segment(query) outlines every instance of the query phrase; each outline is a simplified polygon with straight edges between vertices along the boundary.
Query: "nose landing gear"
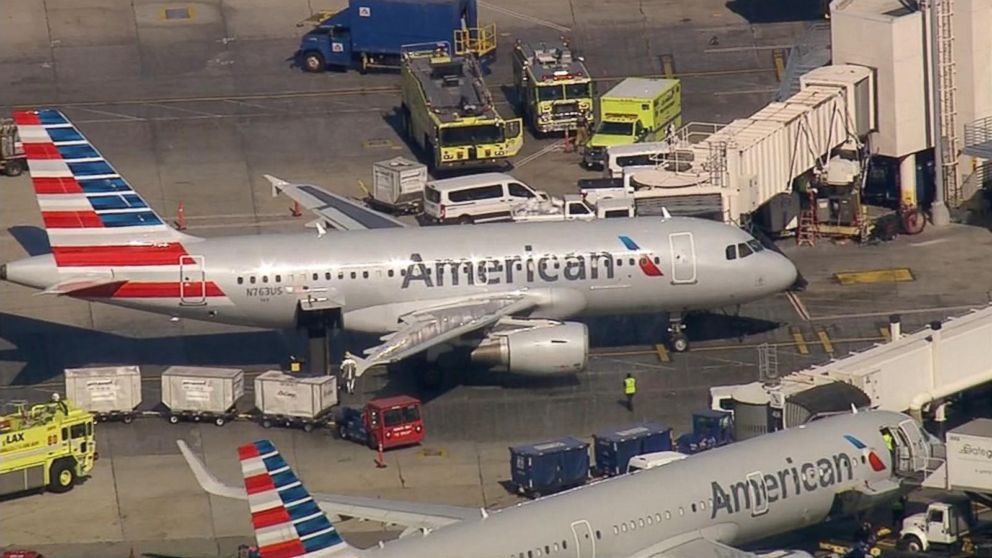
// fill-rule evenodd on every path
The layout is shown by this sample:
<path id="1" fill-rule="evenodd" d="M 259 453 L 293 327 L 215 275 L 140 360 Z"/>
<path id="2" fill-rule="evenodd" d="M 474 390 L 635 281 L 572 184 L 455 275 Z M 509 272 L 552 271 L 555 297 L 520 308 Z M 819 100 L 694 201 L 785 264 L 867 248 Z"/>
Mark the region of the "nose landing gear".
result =
<path id="1" fill-rule="evenodd" d="M 681 315 L 674 315 L 670 320 L 668 329 L 669 335 L 669 342 L 671 350 L 678 353 L 689 351 L 689 337 L 684 333 L 685 327 Z"/>

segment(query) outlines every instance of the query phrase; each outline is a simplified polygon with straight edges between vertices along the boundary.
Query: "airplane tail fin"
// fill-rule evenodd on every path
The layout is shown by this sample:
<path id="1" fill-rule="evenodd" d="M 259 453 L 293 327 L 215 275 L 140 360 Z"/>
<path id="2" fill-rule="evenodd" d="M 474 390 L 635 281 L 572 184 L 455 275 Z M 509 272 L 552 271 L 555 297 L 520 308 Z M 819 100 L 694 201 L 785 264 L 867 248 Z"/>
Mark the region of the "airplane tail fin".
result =
<path id="1" fill-rule="evenodd" d="M 176 230 L 166 223 L 91 144 L 60 110 L 53 109 L 14 112 L 14 117 L 56 264 L 60 267 L 94 267 L 166 265 L 178 265 L 181 258 L 188 255 L 182 243 L 196 239 Z"/>
<path id="2" fill-rule="evenodd" d="M 254 528 L 261 558 L 319 558 L 332 556 L 340 558 L 358 557 L 359 551 L 346 543 L 270 441 L 265 440 L 241 446 L 238 450 Z"/>

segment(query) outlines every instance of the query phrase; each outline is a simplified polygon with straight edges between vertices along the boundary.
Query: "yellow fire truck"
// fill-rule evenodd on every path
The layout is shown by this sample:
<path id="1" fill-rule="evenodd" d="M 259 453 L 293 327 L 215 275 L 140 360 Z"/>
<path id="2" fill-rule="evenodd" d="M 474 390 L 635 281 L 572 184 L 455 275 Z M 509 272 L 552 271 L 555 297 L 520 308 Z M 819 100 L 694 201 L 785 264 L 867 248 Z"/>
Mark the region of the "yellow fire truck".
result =
<path id="1" fill-rule="evenodd" d="M 593 117 L 593 93 L 592 80 L 581 58 L 574 56 L 567 42 L 563 40 L 549 47 L 543 42 L 539 48 L 517 41 L 514 51 L 513 66 L 516 98 L 518 110 L 535 132 L 544 133 L 555 131 L 575 130 L 580 114 L 590 123 Z"/>
<path id="2" fill-rule="evenodd" d="M 494 107 L 492 98 L 483 81 L 482 70 L 474 56 L 450 56 L 450 49 L 440 43 L 434 50 L 405 52 L 402 70 L 402 104 L 400 111 L 404 132 L 412 143 L 423 150 L 432 169 L 448 169 L 460 167 L 490 167 L 501 166 L 520 151 L 523 141 L 521 119 L 504 120 Z"/>
<path id="3" fill-rule="evenodd" d="M 94 434 L 94 416 L 60 399 L 56 394 L 50 402 L 29 407 L 23 402 L 11 404 L 10 412 L 0 416 L 0 495 L 8 494 L 36 488 L 44 488 L 59 493 L 71 490 L 79 478 L 89 473 L 93 466 L 96 454 Z"/>

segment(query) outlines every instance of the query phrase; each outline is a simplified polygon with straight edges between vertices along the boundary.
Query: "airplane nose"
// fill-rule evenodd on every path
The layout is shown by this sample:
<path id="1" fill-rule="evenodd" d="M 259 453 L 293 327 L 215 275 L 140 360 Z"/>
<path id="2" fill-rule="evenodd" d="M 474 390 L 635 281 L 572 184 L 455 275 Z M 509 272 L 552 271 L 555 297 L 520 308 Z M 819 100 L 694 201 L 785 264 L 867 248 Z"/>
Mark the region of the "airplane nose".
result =
<path id="1" fill-rule="evenodd" d="M 775 264 L 767 267 L 767 278 L 769 286 L 775 288 L 776 292 L 792 289 L 799 282 L 800 276 L 798 270 L 794 263 L 784 255 L 773 252 L 765 252 L 776 258 Z"/>

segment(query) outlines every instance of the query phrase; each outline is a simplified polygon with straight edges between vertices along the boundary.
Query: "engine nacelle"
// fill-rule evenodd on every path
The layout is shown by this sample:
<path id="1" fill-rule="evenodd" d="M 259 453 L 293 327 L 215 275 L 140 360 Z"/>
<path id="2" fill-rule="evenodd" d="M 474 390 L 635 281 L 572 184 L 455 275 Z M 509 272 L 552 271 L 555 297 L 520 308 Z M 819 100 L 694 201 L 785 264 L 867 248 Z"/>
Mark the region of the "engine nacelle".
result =
<path id="1" fill-rule="evenodd" d="M 472 363 L 519 374 L 542 375 L 575 373 L 583 370 L 586 366 L 588 354 L 588 332 L 585 324 L 574 322 L 550 322 L 546 325 L 539 325 L 531 328 L 492 334 L 471 352 Z"/>

